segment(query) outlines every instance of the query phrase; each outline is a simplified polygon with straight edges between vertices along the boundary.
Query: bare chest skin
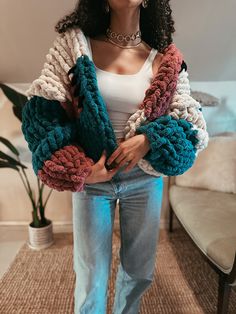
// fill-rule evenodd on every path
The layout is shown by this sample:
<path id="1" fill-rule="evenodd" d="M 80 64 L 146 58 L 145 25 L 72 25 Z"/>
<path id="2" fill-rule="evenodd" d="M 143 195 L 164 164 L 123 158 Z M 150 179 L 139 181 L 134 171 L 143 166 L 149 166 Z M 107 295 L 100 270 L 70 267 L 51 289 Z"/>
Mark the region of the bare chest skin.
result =
<path id="1" fill-rule="evenodd" d="M 100 38 L 90 38 L 91 47 L 93 56 L 93 60 L 95 64 L 98 68 L 102 70 L 119 74 L 126 74 L 130 75 L 135 74 L 139 71 L 150 53 L 151 47 L 144 42 L 143 42 L 137 47 L 132 48 L 128 49 L 123 49 L 116 46 L 109 42 L 107 42 L 105 37 L 100 36 Z M 163 54 L 157 53 L 152 65 L 153 75 L 157 73 Z"/>

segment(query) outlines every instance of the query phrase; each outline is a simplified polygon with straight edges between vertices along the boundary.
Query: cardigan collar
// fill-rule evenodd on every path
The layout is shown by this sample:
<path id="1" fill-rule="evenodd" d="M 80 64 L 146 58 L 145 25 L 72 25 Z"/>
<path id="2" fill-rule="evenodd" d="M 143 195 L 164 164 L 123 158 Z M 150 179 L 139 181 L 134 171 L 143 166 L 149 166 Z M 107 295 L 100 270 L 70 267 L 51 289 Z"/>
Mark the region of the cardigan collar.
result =
<path id="1" fill-rule="evenodd" d="M 80 28 L 72 28 L 63 33 L 59 34 L 55 40 L 46 57 L 47 61 L 44 65 L 39 78 L 34 80 L 27 92 L 28 99 L 34 95 L 38 95 L 50 99 L 59 100 L 64 108 L 69 112 L 73 112 L 73 108 L 67 104 L 74 101 L 71 93 L 75 87 L 71 86 L 71 81 L 68 76 L 73 72 L 78 65 L 83 63 L 85 71 L 82 77 L 84 84 L 87 86 L 85 81 L 89 79 L 89 75 L 93 77 L 97 94 L 101 97 L 97 84 L 96 70 L 93 62 L 90 57 L 88 43 L 85 35 Z M 176 88 L 178 77 L 183 59 L 183 55 L 173 42 L 164 49 L 162 59 L 157 72 L 151 81 L 149 88 L 145 92 L 144 98 L 141 104 L 137 105 L 137 109 L 144 111 L 145 118 L 151 121 L 164 114 L 169 106 L 172 97 Z M 86 66 L 92 70 L 90 74 L 85 68 Z"/>
<path id="2" fill-rule="evenodd" d="M 164 114 L 169 106 L 171 100 L 177 85 L 178 75 L 180 71 L 183 59 L 183 55 L 173 42 L 165 48 L 163 52 L 163 56 L 161 61 L 157 72 L 152 79 L 150 84 L 145 93 L 143 101 L 136 108 L 140 110 L 144 109 L 144 112 L 146 119 L 151 121 L 160 116 Z M 88 43 L 84 34 L 80 28 L 78 31 L 78 35 L 81 39 L 80 42 L 83 42 L 84 51 L 82 48 L 82 55 L 86 55 L 90 60 L 92 64 L 94 75 L 97 81 L 95 66 L 93 61 L 90 56 Z"/>

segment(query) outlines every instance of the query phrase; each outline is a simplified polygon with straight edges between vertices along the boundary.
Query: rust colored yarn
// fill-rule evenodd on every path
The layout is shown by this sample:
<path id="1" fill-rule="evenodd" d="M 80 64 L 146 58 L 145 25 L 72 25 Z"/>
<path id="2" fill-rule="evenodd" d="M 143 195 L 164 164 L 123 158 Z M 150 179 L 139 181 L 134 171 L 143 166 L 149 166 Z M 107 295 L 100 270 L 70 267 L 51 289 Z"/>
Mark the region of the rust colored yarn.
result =
<path id="1" fill-rule="evenodd" d="M 142 103 L 139 107 L 139 109 L 145 108 L 145 115 L 149 121 L 151 121 L 163 115 L 166 111 L 171 101 L 173 94 L 176 89 L 177 82 L 178 78 L 178 74 L 181 68 L 181 65 L 183 60 L 183 56 L 179 49 L 172 43 L 164 50 L 164 55 L 158 70 L 158 72 L 153 79 L 150 86 L 145 93 L 145 97 Z"/>
<path id="2" fill-rule="evenodd" d="M 86 156 L 81 148 L 77 145 L 68 145 L 52 154 L 50 160 L 45 160 L 43 168 L 38 171 L 38 175 L 41 180 L 50 187 L 59 191 L 69 190 L 74 192 L 83 190 L 84 180 L 92 172 L 91 166 L 95 164 L 92 159 Z"/>

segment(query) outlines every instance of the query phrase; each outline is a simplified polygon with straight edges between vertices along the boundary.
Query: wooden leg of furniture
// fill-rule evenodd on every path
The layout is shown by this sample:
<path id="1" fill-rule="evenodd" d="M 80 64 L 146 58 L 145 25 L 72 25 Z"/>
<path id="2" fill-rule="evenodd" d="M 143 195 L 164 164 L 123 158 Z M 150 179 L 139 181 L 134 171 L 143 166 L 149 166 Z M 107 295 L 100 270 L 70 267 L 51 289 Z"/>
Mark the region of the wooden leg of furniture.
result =
<path id="1" fill-rule="evenodd" d="M 169 209 L 169 232 L 173 232 L 173 213 L 174 215 L 173 210 L 170 204 Z"/>
<path id="2" fill-rule="evenodd" d="M 220 274 L 219 277 L 218 296 L 217 314 L 227 314 L 228 312 L 229 299 L 230 295 L 231 287 L 227 282 L 225 274 Z"/>

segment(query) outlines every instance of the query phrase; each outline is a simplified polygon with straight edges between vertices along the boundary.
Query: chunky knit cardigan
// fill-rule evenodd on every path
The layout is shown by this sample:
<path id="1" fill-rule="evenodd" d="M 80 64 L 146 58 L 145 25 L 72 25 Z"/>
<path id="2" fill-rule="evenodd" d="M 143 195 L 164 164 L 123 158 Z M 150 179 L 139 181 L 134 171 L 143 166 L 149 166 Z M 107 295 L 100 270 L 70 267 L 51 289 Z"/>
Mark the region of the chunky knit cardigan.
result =
<path id="1" fill-rule="evenodd" d="M 89 52 L 85 35 L 79 27 L 58 35 L 48 53 L 40 76 L 33 81 L 27 92 L 27 100 L 22 112 L 22 131 L 32 154 L 32 165 L 35 173 L 43 183 L 56 190 L 83 191 L 86 177 L 91 173 L 92 167 L 100 158 L 104 148 L 108 158 L 118 146 L 106 106 L 98 87 L 95 66 L 89 56 Z M 150 145 L 150 149 L 144 157 L 138 161 L 137 165 L 145 172 L 154 176 L 172 176 L 182 174 L 192 166 L 199 152 L 208 145 L 208 134 L 200 103 L 193 99 L 190 94 L 190 86 L 188 78 L 187 66 L 179 49 L 172 43 L 164 49 L 162 60 L 157 73 L 153 78 L 141 104 L 137 107 L 137 111 L 128 118 L 124 131 L 125 140 L 143 132 L 147 135 Z"/>

